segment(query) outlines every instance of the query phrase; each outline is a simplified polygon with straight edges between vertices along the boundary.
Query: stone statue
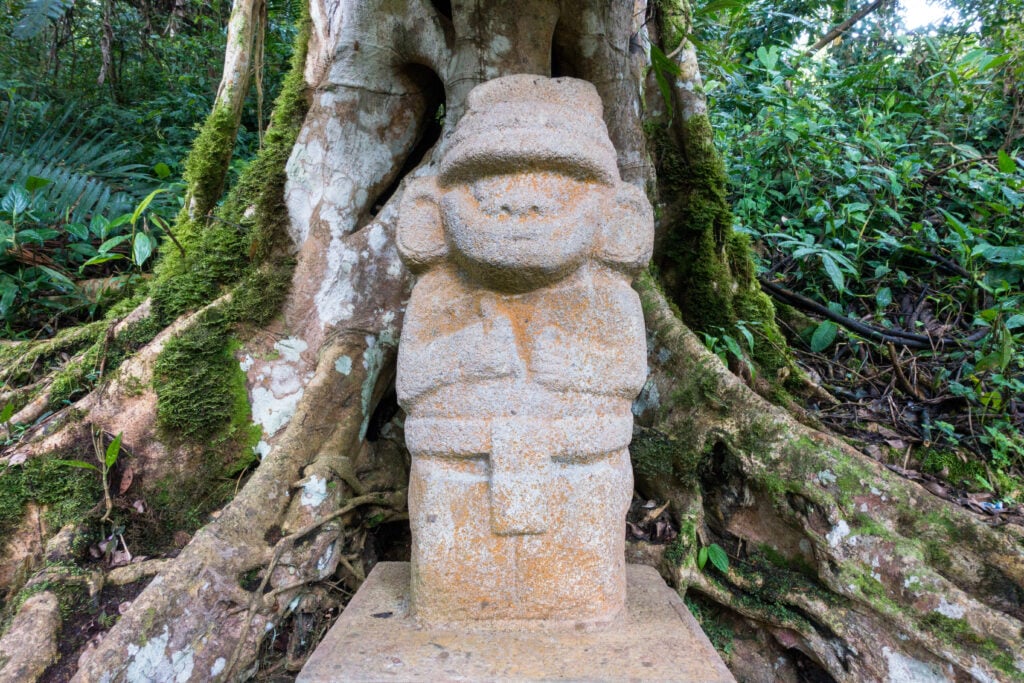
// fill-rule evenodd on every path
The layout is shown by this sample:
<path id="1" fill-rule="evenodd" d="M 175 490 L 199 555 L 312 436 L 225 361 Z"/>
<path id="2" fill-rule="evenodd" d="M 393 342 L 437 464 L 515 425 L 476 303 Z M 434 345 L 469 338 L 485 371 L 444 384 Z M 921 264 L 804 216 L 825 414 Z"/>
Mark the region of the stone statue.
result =
<path id="1" fill-rule="evenodd" d="M 653 212 L 642 190 L 621 181 L 595 88 L 576 79 L 517 75 L 486 82 L 470 92 L 467 110 L 455 130 L 435 176 L 412 179 L 400 207 L 397 241 L 404 261 L 419 277 L 407 309 L 399 353 L 397 387 L 399 401 L 407 413 L 406 439 L 413 458 L 409 494 L 412 534 L 412 609 L 419 620 L 434 624 L 477 621 L 537 626 L 537 620 L 595 625 L 609 622 L 621 611 L 625 598 L 624 521 L 633 486 L 627 447 L 632 435 L 631 403 L 646 380 L 646 350 L 643 315 L 630 280 L 650 259 L 653 236 Z"/>

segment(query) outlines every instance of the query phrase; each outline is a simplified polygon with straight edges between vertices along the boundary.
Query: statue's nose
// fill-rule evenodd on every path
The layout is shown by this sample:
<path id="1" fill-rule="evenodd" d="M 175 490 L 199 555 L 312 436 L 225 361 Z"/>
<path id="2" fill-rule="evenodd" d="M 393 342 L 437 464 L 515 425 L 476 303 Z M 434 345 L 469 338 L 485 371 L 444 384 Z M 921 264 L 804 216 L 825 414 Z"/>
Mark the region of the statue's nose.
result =
<path id="1" fill-rule="evenodd" d="M 531 188 L 514 187 L 507 190 L 494 198 L 491 205 L 496 212 L 509 216 L 518 217 L 549 215 L 558 209 L 558 203 L 552 198 L 538 196 L 538 192 Z"/>
<path id="2" fill-rule="evenodd" d="M 518 216 L 541 213 L 541 207 L 535 202 L 517 202 L 508 200 L 501 203 L 498 209 L 503 213 L 515 216 Z"/>

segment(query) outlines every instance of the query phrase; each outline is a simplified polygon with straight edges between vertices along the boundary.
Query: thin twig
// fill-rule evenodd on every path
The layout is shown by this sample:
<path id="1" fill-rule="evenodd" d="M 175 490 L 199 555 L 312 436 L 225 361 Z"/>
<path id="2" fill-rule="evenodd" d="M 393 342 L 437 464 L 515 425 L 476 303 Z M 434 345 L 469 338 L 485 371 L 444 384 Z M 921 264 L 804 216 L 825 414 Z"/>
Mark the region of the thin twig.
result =
<path id="1" fill-rule="evenodd" d="M 879 8 L 885 4 L 886 0 L 875 0 L 865 6 L 849 18 L 829 31 L 807 50 L 805 54 L 812 55 L 816 53 L 847 31 L 854 25 L 866 16 Z"/>
<path id="2" fill-rule="evenodd" d="M 981 157 L 963 159 L 940 168 L 932 172 L 926 176 L 923 181 L 923 185 L 928 185 L 936 178 L 950 171 L 965 165 L 984 162 L 989 163 L 997 159 L 997 155 L 986 155 Z"/>
<path id="3" fill-rule="evenodd" d="M 919 401 L 926 400 L 918 390 L 907 378 L 899 362 L 895 346 L 892 342 L 888 342 L 887 345 L 891 362 L 900 385 L 906 392 Z"/>

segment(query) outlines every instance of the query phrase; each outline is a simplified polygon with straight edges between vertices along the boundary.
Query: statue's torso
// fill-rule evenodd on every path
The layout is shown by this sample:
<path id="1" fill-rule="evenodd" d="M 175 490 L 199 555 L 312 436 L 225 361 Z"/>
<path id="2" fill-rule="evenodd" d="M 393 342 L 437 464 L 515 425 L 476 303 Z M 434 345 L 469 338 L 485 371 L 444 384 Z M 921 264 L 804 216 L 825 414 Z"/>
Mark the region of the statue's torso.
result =
<path id="1" fill-rule="evenodd" d="M 401 404 L 413 415 L 486 418 L 511 416 L 553 418 L 585 413 L 621 414 L 642 387 L 646 376 L 646 347 L 638 297 L 622 276 L 596 267 L 586 267 L 552 287 L 521 294 L 503 294 L 470 285 L 451 268 L 438 268 L 426 274 L 417 284 L 407 310 L 399 356 L 397 393 Z"/>

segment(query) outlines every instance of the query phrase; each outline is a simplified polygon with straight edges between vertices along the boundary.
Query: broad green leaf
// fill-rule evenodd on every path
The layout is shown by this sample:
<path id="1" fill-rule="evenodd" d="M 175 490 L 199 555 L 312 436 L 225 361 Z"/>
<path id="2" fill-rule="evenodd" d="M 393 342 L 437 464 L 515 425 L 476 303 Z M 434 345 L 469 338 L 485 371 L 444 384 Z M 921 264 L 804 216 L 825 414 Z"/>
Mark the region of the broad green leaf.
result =
<path id="1" fill-rule="evenodd" d="M 119 433 L 108 446 L 106 450 L 104 463 L 106 468 L 108 469 L 113 466 L 116 462 L 120 453 L 123 433 Z"/>
<path id="2" fill-rule="evenodd" d="M 67 223 L 64 227 L 67 232 L 78 240 L 81 241 L 86 241 L 89 237 L 89 227 L 81 223 Z"/>
<path id="3" fill-rule="evenodd" d="M 53 462 L 60 465 L 84 469 L 88 469 L 96 471 L 100 471 L 96 465 L 80 460 L 68 460 L 56 459 L 51 462 Z"/>
<path id="4" fill-rule="evenodd" d="M 156 164 L 153 168 L 154 173 L 156 174 L 159 179 L 163 180 L 171 175 L 171 171 L 169 167 L 166 163 L 161 162 Z"/>
<path id="5" fill-rule="evenodd" d="M 91 218 L 89 228 L 91 233 L 98 239 L 106 239 L 106 237 L 109 232 L 110 221 L 102 215 L 96 215 Z"/>
<path id="6" fill-rule="evenodd" d="M 754 338 L 752 334 L 749 329 L 744 326 L 738 326 L 738 330 L 744 337 L 747 342 L 748 347 L 752 352 L 754 348 Z"/>
<path id="7" fill-rule="evenodd" d="M 697 564 L 699 569 L 703 570 L 705 566 L 708 559 L 708 551 L 706 547 L 702 547 L 698 552 L 697 560 Z"/>
<path id="8" fill-rule="evenodd" d="M 30 207 L 30 201 L 28 193 L 22 188 L 13 184 L 0 204 L 3 211 L 12 216 L 25 212 Z"/>
<path id="9" fill-rule="evenodd" d="M 1005 327 L 1009 330 L 1017 329 L 1018 328 L 1024 326 L 1024 314 L 1015 314 L 1008 319 L 1005 323 Z"/>
<path id="10" fill-rule="evenodd" d="M 986 71 L 990 69 L 996 68 L 1002 65 L 1010 58 L 1010 54 L 1003 54 L 992 58 L 979 67 L 979 71 Z"/>
<path id="11" fill-rule="evenodd" d="M 729 566 L 729 561 L 727 553 L 725 551 L 719 544 L 714 543 L 707 547 L 708 558 L 717 569 L 724 574 L 728 572 Z"/>
<path id="12" fill-rule="evenodd" d="M 52 183 L 50 179 L 30 175 L 26 180 L 24 184 L 25 185 L 25 189 L 32 193 Z"/>
<path id="13" fill-rule="evenodd" d="M 833 321 L 823 321 L 816 328 L 812 336 L 810 344 L 812 351 L 819 353 L 829 347 L 834 341 L 838 331 L 838 326 Z"/>
<path id="14" fill-rule="evenodd" d="M 128 258 L 125 255 L 117 253 L 112 253 L 110 254 L 101 254 L 91 258 L 82 265 L 82 269 L 87 266 L 101 264 L 110 261 Z"/>
<path id="15" fill-rule="evenodd" d="M 119 235 L 111 238 L 102 243 L 99 248 L 99 253 L 107 253 L 115 247 L 130 239 L 130 235 L 124 234 L 126 235 Z"/>
<path id="16" fill-rule="evenodd" d="M 986 392 L 979 395 L 979 401 L 986 407 L 995 410 L 999 410 L 1002 406 L 1002 396 L 997 390 L 991 390 L 993 391 Z"/>
<path id="17" fill-rule="evenodd" d="M 740 359 L 744 358 L 741 348 L 735 339 L 729 335 L 723 335 L 723 341 L 730 352 L 735 358 Z"/>
<path id="18" fill-rule="evenodd" d="M 136 233 L 133 243 L 133 262 L 140 267 L 148 260 L 153 251 L 153 243 L 151 237 L 146 233 L 141 231 Z"/>
<path id="19" fill-rule="evenodd" d="M 1020 206 L 1022 202 L 1022 198 L 1021 195 L 1006 185 L 1002 185 L 1000 189 L 1003 195 L 1010 203 L 1015 208 Z M 1010 213 L 1009 208 L 1004 213 Z M 997 208 L 994 205 L 993 208 Z"/>
<path id="20" fill-rule="evenodd" d="M 821 258 L 825 269 L 834 286 L 838 292 L 842 293 L 846 291 L 844 277 L 838 265 L 832 255 L 827 253 L 821 253 Z"/>
<path id="21" fill-rule="evenodd" d="M 5 279 L 0 281 L 0 286 L 2 286 L 2 293 L 0 293 L 0 316 L 5 316 L 19 293 L 19 289 L 16 283 L 11 280 Z"/>
<path id="22" fill-rule="evenodd" d="M 21 242 L 28 242 L 41 244 L 45 241 L 45 237 L 39 230 L 33 229 L 26 229 L 18 232 L 18 240 Z"/>
<path id="23" fill-rule="evenodd" d="M 158 188 L 145 197 L 137 206 L 131 216 L 131 221 L 132 225 L 135 225 L 142 214 L 157 195 L 166 191 L 164 188 Z"/>
<path id="24" fill-rule="evenodd" d="M 127 213 L 116 217 L 110 222 L 109 229 L 113 229 L 120 226 L 130 223 L 132 218 L 132 214 Z"/>
<path id="25" fill-rule="evenodd" d="M 69 250 L 87 258 L 91 258 L 97 254 L 96 248 L 87 242 L 73 242 L 68 245 Z"/>
<path id="26" fill-rule="evenodd" d="M 772 71 L 777 64 L 779 56 L 779 48 L 776 46 L 772 46 L 768 49 L 761 45 L 757 50 L 757 59 L 767 70 Z"/>
<path id="27" fill-rule="evenodd" d="M 981 153 L 977 148 L 972 145 L 964 143 L 952 144 L 953 148 L 965 155 L 965 157 L 972 159 L 978 159 L 982 157 Z"/>
<path id="28" fill-rule="evenodd" d="M 39 268 L 48 274 L 52 282 L 67 291 L 74 291 L 76 288 L 75 283 L 65 275 L 51 268 L 44 266 L 39 266 Z"/>
<path id="29" fill-rule="evenodd" d="M 1004 150 L 1000 149 L 997 156 L 998 160 L 998 167 L 1001 172 L 1007 174 L 1013 174 L 1016 170 L 1016 163 L 1013 157 L 1007 154 Z"/>
<path id="30" fill-rule="evenodd" d="M 891 289 L 888 287 L 881 287 L 876 293 L 876 303 L 879 310 L 883 310 L 891 304 L 893 299 Z"/>
<path id="31" fill-rule="evenodd" d="M 672 111 L 672 91 L 666 73 L 676 75 L 680 73 L 679 67 L 673 60 L 669 59 L 657 45 L 651 44 L 651 68 L 653 69 L 656 81 L 668 112 L 671 117 Z"/>
<path id="32" fill-rule="evenodd" d="M 1000 335 L 1000 370 L 1004 372 L 1009 365 L 1013 357 L 1014 346 L 1013 342 L 1012 335 L 1004 333 Z"/>
<path id="33" fill-rule="evenodd" d="M 1002 359 L 1002 354 L 998 352 L 993 352 L 981 358 L 975 365 L 975 372 L 980 373 L 988 371 L 999 367 Z"/>

